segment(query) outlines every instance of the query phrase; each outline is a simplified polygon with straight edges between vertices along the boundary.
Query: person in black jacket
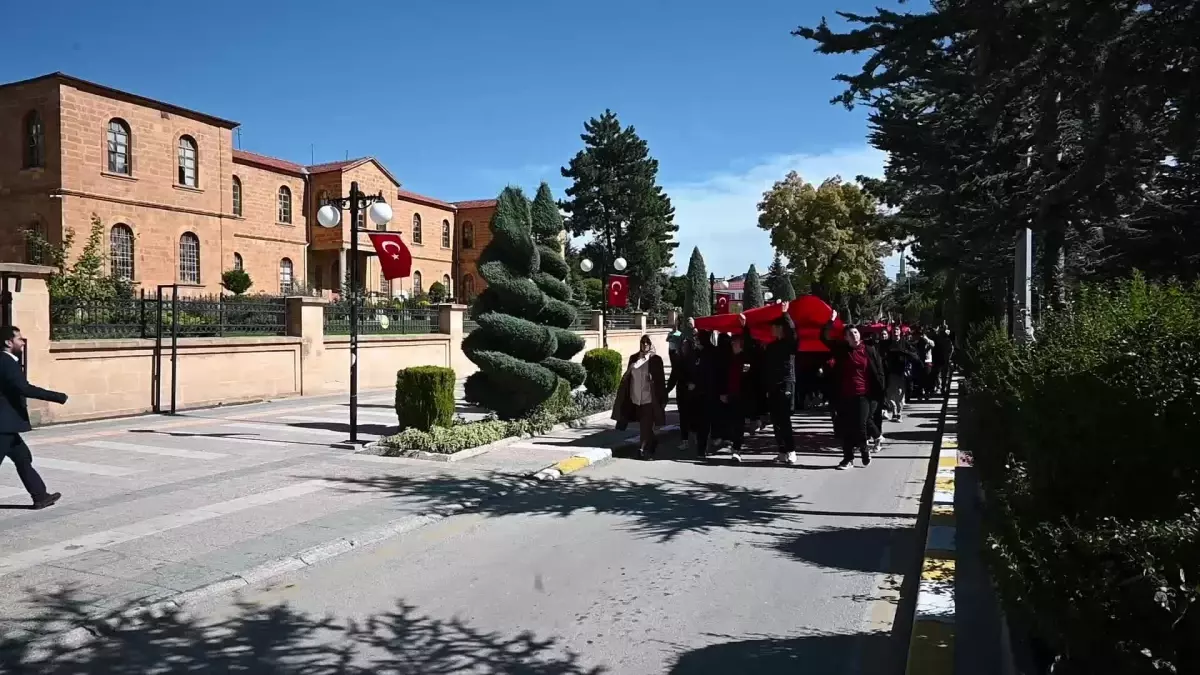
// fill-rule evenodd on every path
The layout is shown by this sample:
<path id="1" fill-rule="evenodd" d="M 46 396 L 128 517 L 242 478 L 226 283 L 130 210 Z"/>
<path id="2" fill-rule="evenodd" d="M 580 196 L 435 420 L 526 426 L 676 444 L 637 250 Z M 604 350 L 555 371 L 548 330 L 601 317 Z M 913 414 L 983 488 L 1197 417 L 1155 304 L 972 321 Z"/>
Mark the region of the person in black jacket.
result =
<path id="1" fill-rule="evenodd" d="M 885 381 L 882 362 L 874 348 L 864 343 L 857 327 L 848 324 L 844 327 L 844 340 L 834 340 L 831 335 L 836 315 L 834 311 L 829 322 L 821 331 L 821 340 L 834 356 L 837 397 L 839 410 L 834 423 L 840 426 L 839 435 L 843 444 L 843 461 L 838 465 L 837 469 L 847 469 L 853 466 L 855 451 L 859 453 L 865 467 L 871 463 L 868 441 L 880 435 L 872 420 L 872 404 L 882 401 L 885 389 Z"/>
<path id="2" fill-rule="evenodd" d="M 795 390 L 795 357 L 798 347 L 796 326 L 788 312 L 789 302 L 781 303 L 783 315 L 772 324 L 774 340 L 762 348 L 762 359 L 761 382 L 767 392 L 767 399 L 774 435 L 779 453 L 776 461 L 789 464 L 796 464 L 795 444 L 791 420 Z M 744 327 L 746 319 L 744 314 L 738 316 Z"/>
<path id="3" fill-rule="evenodd" d="M 886 380 L 886 409 L 896 421 L 903 420 L 903 408 L 908 385 L 908 373 L 923 366 L 919 356 L 911 344 L 903 339 L 901 328 L 898 326 L 893 329 L 893 337 L 887 349 L 880 353 L 883 360 Z"/>
<path id="4" fill-rule="evenodd" d="M 709 331 L 696 331 L 691 353 L 686 359 L 683 365 L 686 372 L 681 374 L 679 386 L 685 389 L 678 398 L 687 407 L 688 441 L 693 451 L 701 458 L 707 458 L 709 451 L 709 437 L 717 411 L 717 395 L 715 381 L 715 376 L 717 357 L 713 334 Z"/>
<path id="5" fill-rule="evenodd" d="M 32 499 L 34 509 L 41 509 L 53 505 L 61 498 L 61 493 L 48 493 L 45 484 L 33 466 L 32 453 L 21 437 L 20 433 L 32 431 L 26 399 L 31 398 L 63 404 L 68 398 L 66 394 L 47 390 L 29 384 L 20 363 L 20 358 L 25 341 L 18 327 L 3 325 L 0 329 L 0 341 L 3 345 L 4 354 L 0 355 L 0 463 L 6 457 L 13 462 L 19 477 Z"/>

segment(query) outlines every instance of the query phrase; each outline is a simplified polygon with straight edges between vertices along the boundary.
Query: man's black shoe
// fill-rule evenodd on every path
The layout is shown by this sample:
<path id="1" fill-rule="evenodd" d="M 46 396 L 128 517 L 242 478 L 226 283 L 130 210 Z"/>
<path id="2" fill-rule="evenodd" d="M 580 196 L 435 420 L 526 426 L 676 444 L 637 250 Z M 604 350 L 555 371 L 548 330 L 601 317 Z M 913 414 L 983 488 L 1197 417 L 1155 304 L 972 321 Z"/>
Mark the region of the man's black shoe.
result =
<path id="1" fill-rule="evenodd" d="M 53 505 L 61 499 L 62 494 L 57 492 L 55 493 L 50 493 L 39 499 L 34 500 L 32 508 L 35 510 L 43 509 Z"/>

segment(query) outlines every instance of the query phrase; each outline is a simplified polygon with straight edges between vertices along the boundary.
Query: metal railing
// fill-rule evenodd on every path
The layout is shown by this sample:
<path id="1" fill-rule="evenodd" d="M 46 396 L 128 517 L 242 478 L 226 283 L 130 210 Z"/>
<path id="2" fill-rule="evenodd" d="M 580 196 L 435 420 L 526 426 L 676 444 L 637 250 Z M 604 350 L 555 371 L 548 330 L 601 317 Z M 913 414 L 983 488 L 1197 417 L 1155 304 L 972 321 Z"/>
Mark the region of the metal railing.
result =
<path id="1" fill-rule="evenodd" d="M 153 338 L 156 333 L 155 325 L 159 312 L 156 298 L 143 290 L 138 297 L 88 298 L 52 297 L 50 301 L 51 340 Z M 178 313 L 177 330 L 180 337 L 282 336 L 287 334 L 285 298 L 271 296 L 191 296 L 178 298 L 176 307 Z M 172 303 L 169 297 L 164 297 L 162 311 L 163 333 L 170 333 L 172 324 Z"/>
<path id="2" fill-rule="evenodd" d="M 360 335 L 412 334 L 429 334 L 439 332 L 439 323 L 438 310 L 427 308 L 414 308 L 404 307 L 401 303 L 384 300 L 380 301 L 368 301 L 363 302 L 359 307 L 358 330 Z M 325 306 L 324 312 L 324 331 L 326 335 L 349 335 L 350 331 L 349 311 L 350 307 L 348 300 Z"/>
<path id="3" fill-rule="evenodd" d="M 610 314 L 606 316 L 606 326 L 607 330 L 626 330 L 641 329 L 641 324 L 640 315 L 628 314 Z"/>

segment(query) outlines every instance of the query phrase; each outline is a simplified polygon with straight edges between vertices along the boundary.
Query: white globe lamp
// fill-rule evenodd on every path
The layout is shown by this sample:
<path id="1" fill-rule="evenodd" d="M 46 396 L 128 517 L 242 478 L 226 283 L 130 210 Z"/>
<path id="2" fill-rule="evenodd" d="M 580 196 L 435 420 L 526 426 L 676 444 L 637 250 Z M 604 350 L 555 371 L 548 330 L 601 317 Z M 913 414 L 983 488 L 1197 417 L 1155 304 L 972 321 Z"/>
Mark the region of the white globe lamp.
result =
<path id="1" fill-rule="evenodd" d="M 368 208 L 368 216 L 373 223 L 380 226 L 388 224 L 393 216 L 392 208 L 385 202 L 375 202 Z"/>
<path id="2" fill-rule="evenodd" d="M 341 217 L 340 210 L 331 205 L 327 204 L 319 208 L 317 215 L 318 224 L 322 227 L 327 229 L 337 227 L 340 223 Z"/>
<path id="3" fill-rule="evenodd" d="M 622 257 L 617 257 L 614 262 L 614 268 L 619 272 L 624 271 L 627 266 L 627 261 Z"/>
<path id="4" fill-rule="evenodd" d="M 764 300 L 769 301 L 773 299 L 773 293 L 767 290 L 764 294 Z"/>
<path id="5" fill-rule="evenodd" d="M 579 265 L 581 270 L 585 273 L 591 272 L 593 268 L 593 264 L 590 260 L 585 258 L 586 259 L 581 260 Z"/>

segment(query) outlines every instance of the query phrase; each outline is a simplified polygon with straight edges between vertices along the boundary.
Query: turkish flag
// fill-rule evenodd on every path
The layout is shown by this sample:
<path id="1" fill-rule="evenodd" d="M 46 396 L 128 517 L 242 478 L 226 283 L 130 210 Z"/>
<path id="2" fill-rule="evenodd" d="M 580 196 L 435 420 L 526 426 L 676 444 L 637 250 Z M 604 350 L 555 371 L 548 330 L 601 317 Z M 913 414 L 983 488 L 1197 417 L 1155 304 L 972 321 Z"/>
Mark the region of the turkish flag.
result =
<path id="1" fill-rule="evenodd" d="M 627 306 L 628 302 L 629 291 L 628 276 L 622 275 L 609 275 L 607 292 L 608 306 L 618 308 Z"/>
<path id="2" fill-rule="evenodd" d="M 788 312 L 796 325 L 798 341 L 798 352 L 822 352 L 828 350 L 820 339 L 820 332 L 832 314 L 832 308 L 815 296 L 805 295 L 790 302 Z M 773 304 L 745 311 L 747 325 L 754 340 L 763 344 L 774 341 L 771 324 L 782 315 L 782 304 Z M 742 330 L 737 315 L 719 314 L 714 316 L 697 318 L 694 323 L 697 329 L 732 333 L 737 334 Z M 839 319 L 834 322 L 834 336 L 840 338 L 843 330 L 843 323 Z"/>
<path id="3" fill-rule="evenodd" d="M 368 235 L 379 259 L 382 274 L 385 279 L 390 280 L 410 276 L 412 265 L 412 256 L 408 249 L 403 242 L 399 233 L 395 232 L 372 232 Z"/>
<path id="4" fill-rule="evenodd" d="M 716 298 L 716 304 L 715 313 L 718 315 L 728 314 L 730 310 L 730 298 L 728 294 L 718 294 Z"/>

